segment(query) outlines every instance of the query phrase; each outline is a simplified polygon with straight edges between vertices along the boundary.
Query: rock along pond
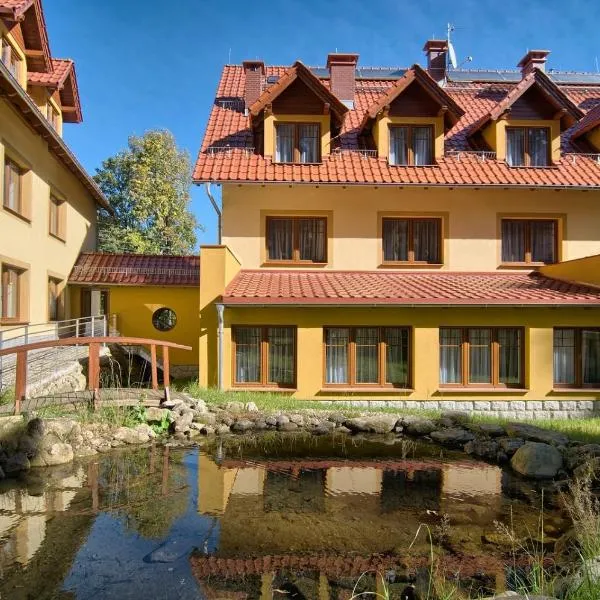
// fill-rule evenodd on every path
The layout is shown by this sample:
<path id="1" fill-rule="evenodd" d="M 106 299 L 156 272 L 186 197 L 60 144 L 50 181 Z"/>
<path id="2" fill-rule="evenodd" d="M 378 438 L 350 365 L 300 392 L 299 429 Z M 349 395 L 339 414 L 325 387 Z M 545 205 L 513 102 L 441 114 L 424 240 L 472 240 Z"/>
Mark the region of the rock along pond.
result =
<path id="1" fill-rule="evenodd" d="M 195 448 L 155 447 L 115 451 L 63 466 L 27 472 L 19 479 L 0 482 L 0 599 L 90 599 L 94 598 L 211 599 L 348 599 L 361 574 L 368 571 L 355 591 L 379 590 L 381 575 L 387 582 L 392 598 L 401 598 L 408 585 L 427 588 L 433 550 L 435 573 L 449 578 L 475 598 L 510 588 L 519 568 L 521 547 L 532 545 L 549 549 L 569 526 L 550 491 L 545 494 L 544 520 L 541 525 L 542 484 L 524 482 L 506 470 L 434 446 L 393 438 L 336 435 L 319 437 L 272 434 L 259 437 L 215 439 Z"/>

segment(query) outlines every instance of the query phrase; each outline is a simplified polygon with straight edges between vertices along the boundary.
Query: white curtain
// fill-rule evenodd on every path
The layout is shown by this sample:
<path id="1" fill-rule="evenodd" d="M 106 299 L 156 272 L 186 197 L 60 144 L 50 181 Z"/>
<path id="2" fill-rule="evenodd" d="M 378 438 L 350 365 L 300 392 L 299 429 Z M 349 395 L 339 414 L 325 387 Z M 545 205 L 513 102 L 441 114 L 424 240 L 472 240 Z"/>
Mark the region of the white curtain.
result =
<path id="1" fill-rule="evenodd" d="M 596 330 L 582 330 L 582 363 L 583 385 L 600 385 L 600 331 Z"/>
<path id="2" fill-rule="evenodd" d="M 272 327 L 267 330 L 269 349 L 269 354 L 268 358 L 269 366 L 269 383 L 276 383 L 282 385 L 292 385 L 294 381 L 294 372 L 295 342 L 294 329 L 290 327 Z"/>
<path id="3" fill-rule="evenodd" d="M 554 383 L 559 384 L 575 384 L 576 380 L 575 371 L 575 329 L 554 329 L 554 336 L 553 353 Z"/>
<path id="4" fill-rule="evenodd" d="M 521 220 L 504 219 L 502 222 L 502 262 L 508 263 L 513 262 L 525 262 L 525 246 L 526 222 Z"/>
<path id="5" fill-rule="evenodd" d="M 549 150 L 548 129 L 544 128 L 528 128 L 528 148 L 529 152 L 530 166 L 547 166 L 549 159 Z"/>
<path id="6" fill-rule="evenodd" d="M 419 166 L 432 164 L 432 131 L 430 127 L 413 127 L 412 132 L 413 141 L 414 164 Z"/>
<path id="7" fill-rule="evenodd" d="M 299 224 L 299 247 L 300 259 L 321 263 L 326 262 L 326 219 L 300 219 Z"/>
<path id="8" fill-rule="evenodd" d="M 287 163 L 294 162 L 294 137 L 295 125 L 290 123 L 290 124 L 281 123 L 276 126 L 276 154 L 275 158 L 276 162 Z"/>
<path id="9" fill-rule="evenodd" d="M 523 166 L 525 163 L 525 132 L 524 128 L 510 128 L 506 130 L 506 138 L 507 142 L 506 155 L 506 160 L 509 166 Z"/>
<path id="10" fill-rule="evenodd" d="M 20 206 L 20 172 L 18 166 L 11 161 L 7 160 L 5 162 L 5 172 L 4 170 L 6 180 L 5 187 L 7 193 L 4 199 L 4 206 L 16 212 L 19 212 Z"/>
<path id="11" fill-rule="evenodd" d="M 460 384 L 462 381 L 462 330 L 457 328 L 447 329 L 440 329 L 440 382 L 443 384 Z"/>
<path id="12" fill-rule="evenodd" d="M 378 357 L 379 337 L 377 328 L 357 328 L 355 340 L 356 350 L 356 383 L 377 383 L 379 379 L 378 374 Z"/>
<path id="13" fill-rule="evenodd" d="M 499 360 L 499 382 L 508 385 L 514 385 L 521 384 L 521 349 L 522 345 L 521 338 L 521 330 L 514 328 L 503 328 L 498 330 Z"/>
<path id="14" fill-rule="evenodd" d="M 468 330 L 469 346 L 469 383 L 480 384 L 486 384 L 491 383 L 491 330 L 480 328 L 474 328 Z"/>
<path id="15" fill-rule="evenodd" d="M 282 218 L 269 218 L 267 223 L 268 227 L 268 256 L 269 260 L 293 260 L 293 220 Z"/>
<path id="16" fill-rule="evenodd" d="M 531 241 L 532 261 L 536 262 L 551 263 L 555 263 L 555 221 L 549 220 L 541 220 L 539 221 L 532 221 L 530 225 L 531 229 Z"/>
<path id="17" fill-rule="evenodd" d="M 424 262 L 435 264 L 440 263 L 440 250 L 439 246 L 440 238 L 440 221 L 437 219 L 415 219 L 413 222 L 413 244 L 415 261 Z"/>
<path id="18" fill-rule="evenodd" d="M 236 352 L 235 357 L 235 381 L 238 383 L 260 383 L 261 379 L 260 361 L 260 350 L 262 333 L 261 328 L 251 327 L 240 327 L 235 329 Z"/>
<path id="19" fill-rule="evenodd" d="M 303 163 L 315 163 L 319 162 L 319 145 L 320 141 L 319 136 L 320 129 L 319 125 L 313 124 L 302 124 L 298 126 L 299 130 L 299 140 L 300 162 Z"/>
<path id="20" fill-rule="evenodd" d="M 403 387 L 407 387 L 409 382 L 409 363 L 408 359 L 409 347 L 409 330 L 405 328 L 385 328 L 384 333 L 384 338 L 386 346 L 386 382 Z"/>
<path id="21" fill-rule="evenodd" d="M 404 165 L 408 164 L 408 127 L 391 127 L 389 131 L 390 135 L 389 161 L 391 165 Z"/>
<path id="22" fill-rule="evenodd" d="M 407 219 L 383 219 L 383 257 L 384 261 L 408 261 L 408 231 L 409 225 Z"/>
<path id="23" fill-rule="evenodd" d="M 348 328 L 327 328 L 326 333 L 326 383 L 331 384 L 338 384 L 349 383 L 348 372 L 348 352 L 350 337 L 350 333 Z"/>

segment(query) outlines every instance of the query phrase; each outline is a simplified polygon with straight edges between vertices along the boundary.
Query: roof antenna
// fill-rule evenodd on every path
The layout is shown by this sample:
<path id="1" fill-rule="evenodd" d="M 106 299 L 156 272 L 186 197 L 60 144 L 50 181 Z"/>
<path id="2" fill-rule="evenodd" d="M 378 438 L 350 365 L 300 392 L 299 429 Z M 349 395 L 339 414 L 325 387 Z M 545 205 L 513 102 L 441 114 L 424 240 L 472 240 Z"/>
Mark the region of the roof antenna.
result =
<path id="1" fill-rule="evenodd" d="M 228 57 L 228 64 L 231 64 L 231 47 L 229 48 Z"/>
<path id="2" fill-rule="evenodd" d="M 454 69 L 458 68 L 457 62 L 456 53 L 451 41 L 451 34 L 455 29 L 454 25 L 448 22 L 447 27 L 447 33 L 448 53 L 448 57 L 449 65 Z"/>

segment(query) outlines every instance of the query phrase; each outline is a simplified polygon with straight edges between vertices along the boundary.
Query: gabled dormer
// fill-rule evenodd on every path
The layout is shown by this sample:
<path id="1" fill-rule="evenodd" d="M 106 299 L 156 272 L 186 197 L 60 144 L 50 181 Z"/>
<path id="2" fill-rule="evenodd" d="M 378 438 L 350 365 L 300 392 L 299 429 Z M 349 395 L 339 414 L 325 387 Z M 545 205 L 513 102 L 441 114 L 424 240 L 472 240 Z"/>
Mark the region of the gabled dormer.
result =
<path id="1" fill-rule="evenodd" d="M 251 105 L 246 97 L 251 126 L 258 151 L 278 163 L 290 163 L 311 164 L 320 163 L 324 157 L 330 154 L 331 139 L 339 132 L 348 108 L 301 62 L 297 61 L 259 95 Z M 246 74 L 246 92 L 256 93 L 262 89 L 261 78 L 264 74 L 264 64 L 249 61 L 244 63 Z"/>
<path id="2" fill-rule="evenodd" d="M 600 152 L 600 102 L 591 109 L 585 115 L 573 129 L 571 133 L 571 140 L 581 147 L 585 151 Z"/>
<path id="3" fill-rule="evenodd" d="M 469 135 L 471 141 L 477 147 L 484 147 L 495 152 L 498 160 L 505 161 L 510 167 L 547 167 L 560 160 L 560 133 L 573 126 L 584 114 L 544 72 L 545 59 L 549 52 L 542 50 L 531 50 L 519 63 L 522 73 L 522 79 L 494 108 L 476 123 Z"/>
<path id="4" fill-rule="evenodd" d="M 464 112 L 452 98 L 436 82 L 423 68 L 416 64 L 409 69 L 403 75 L 378 102 L 369 108 L 363 119 L 361 129 L 363 135 L 372 139 L 380 157 L 387 158 L 391 165 L 425 166 L 433 164 L 444 156 L 444 135 L 460 118 Z"/>

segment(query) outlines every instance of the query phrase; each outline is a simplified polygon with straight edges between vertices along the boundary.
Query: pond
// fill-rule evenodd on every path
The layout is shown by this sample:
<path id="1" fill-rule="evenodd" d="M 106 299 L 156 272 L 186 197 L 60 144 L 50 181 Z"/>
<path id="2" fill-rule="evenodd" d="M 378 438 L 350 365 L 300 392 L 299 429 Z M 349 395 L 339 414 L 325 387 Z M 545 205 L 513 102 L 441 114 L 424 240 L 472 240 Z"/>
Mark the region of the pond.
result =
<path id="1" fill-rule="evenodd" d="M 521 539 L 539 540 L 540 491 L 497 467 L 406 440 L 339 436 L 321 438 L 273 434 L 252 438 L 230 437 L 190 449 L 160 447 L 118 451 L 61 467 L 31 472 L 20 480 L 0 482 L 0 599 L 44 598 L 263 599 L 279 598 L 347 600 L 361 574 L 366 572 L 357 589 L 376 591 L 383 576 L 397 599 L 408 584 L 427 585 L 432 548 L 437 570 L 475 596 L 511 587 L 511 570 L 504 565 L 515 564 L 507 539 L 507 529 Z M 558 510 L 544 511 L 544 544 L 559 536 L 568 525 Z"/>

